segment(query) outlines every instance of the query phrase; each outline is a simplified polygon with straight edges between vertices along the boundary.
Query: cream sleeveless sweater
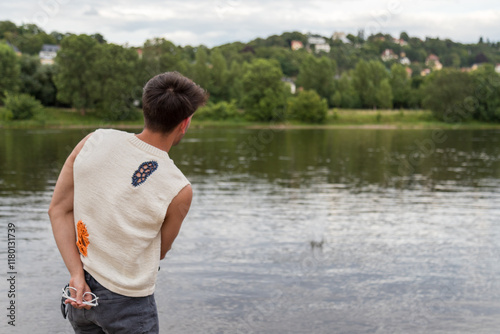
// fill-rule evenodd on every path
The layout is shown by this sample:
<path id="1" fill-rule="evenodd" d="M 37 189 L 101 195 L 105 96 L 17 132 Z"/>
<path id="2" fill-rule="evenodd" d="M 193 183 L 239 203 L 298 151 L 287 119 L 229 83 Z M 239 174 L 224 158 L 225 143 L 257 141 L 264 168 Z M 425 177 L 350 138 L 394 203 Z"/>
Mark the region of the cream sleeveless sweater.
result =
<path id="1" fill-rule="evenodd" d="M 160 230 L 170 202 L 189 182 L 169 157 L 168 153 L 139 140 L 134 134 L 116 130 L 100 129 L 89 137 L 76 159 L 74 165 L 74 215 L 78 238 L 77 242 L 84 267 L 98 282 L 108 289 L 119 294 L 135 297 L 151 295 L 154 291 L 160 258 L 161 240 Z"/>

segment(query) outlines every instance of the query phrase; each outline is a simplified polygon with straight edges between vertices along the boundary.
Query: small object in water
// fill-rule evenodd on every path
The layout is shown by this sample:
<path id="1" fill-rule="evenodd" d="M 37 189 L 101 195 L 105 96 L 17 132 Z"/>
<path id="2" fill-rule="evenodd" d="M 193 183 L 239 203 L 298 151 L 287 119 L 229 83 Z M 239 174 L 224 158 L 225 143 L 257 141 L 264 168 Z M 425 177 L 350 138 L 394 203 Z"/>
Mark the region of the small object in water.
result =
<path id="1" fill-rule="evenodd" d="M 314 240 L 310 241 L 310 244 L 312 249 L 317 248 L 322 248 L 323 246 L 324 241 L 323 239 L 320 241 L 316 241 Z"/>

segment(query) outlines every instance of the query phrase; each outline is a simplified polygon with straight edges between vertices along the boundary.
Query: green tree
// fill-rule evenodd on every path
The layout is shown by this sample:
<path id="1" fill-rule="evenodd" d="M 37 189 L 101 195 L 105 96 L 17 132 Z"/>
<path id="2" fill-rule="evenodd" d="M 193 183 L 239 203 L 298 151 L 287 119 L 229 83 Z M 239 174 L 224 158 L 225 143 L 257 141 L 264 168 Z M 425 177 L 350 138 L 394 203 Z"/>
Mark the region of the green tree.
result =
<path id="1" fill-rule="evenodd" d="M 230 67 L 227 80 L 229 88 L 228 91 L 230 100 L 235 100 L 241 108 L 243 105 L 243 98 L 242 100 L 243 92 L 243 85 L 242 80 L 244 72 L 244 68 L 248 65 L 243 65 L 239 63 L 235 60 L 233 60 Z"/>
<path id="2" fill-rule="evenodd" d="M 392 91 L 393 99 L 393 103 L 395 108 L 399 108 L 408 107 L 409 105 L 411 90 L 411 82 L 405 67 L 399 64 L 394 64 L 391 66 L 390 77 L 390 86 Z"/>
<path id="3" fill-rule="evenodd" d="M 381 81 L 389 77 L 388 73 L 383 64 L 378 61 L 372 61 L 366 62 L 361 60 L 356 66 L 353 72 L 353 85 L 360 97 L 363 107 L 375 108 L 380 104 L 377 102 L 381 101 L 377 98 L 377 92 L 381 83 Z"/>
<path id="4" fill-rule="evenodd" d="M 92 98 L 92 93 L 96 88 L 94 66 L 97 56 L 97 41 L 88 35 L 73 35 L 63 39 L 61 45 L 61 49 L 58 53 L 55 61 L 58 66 L 58 71 L 54 79 L 55 84 L 57 88 L 57 97 L 61 102 L 69 104 L 84 114 L 88 108 L 93 108 L 95 104 Z"/>
<path id="5" fill-rule="evenodd" d="M 461 59 L 459 55 L 455 52 L 453 52 L 445 55 L 441 58 L 443 65 L 444 66 L 448 67 L 452 67 L 459 68 L 461 64 Z"/>
<path id="6" fill-rule="evenodd" d="M 0 43 L 0 102 L 5 96 L 5 92 L 16 92 L 18 88 L 19 84 L 20 66 L 19 66 L 17 57 L 15 53 L 11 47 L 3 43 Z"/>
<path id="7" fill-rule="evenodd" d="M 52 78 L 55 74 L 55 66 L 51 65 L 41 65 L 38 57 L 36 56 L 27 55 L 23 54 L 20 59 L 21 70 L 20 79 L 20 92 L 28 94 L 34 97 L 38 100 L 45 106 L 51 106 L 56 105 L 56 88 Z"/>
<path id="8" fill-rule="evenodd" d="M 401 32 L 400 35 L 400 39 L 404 40 L 404 41 L 408 42 L 410 38 L 409 39 L 409 35 L 405 32 Z"/>
<path id="9" fill-rule="evenodd" d="M 481 121 L 492 122 L 500 122 L 500 76 L 491 64 L 481 66 L 477 71 L 472 72 L 473 85 L 474 91 L 473 97 L 467 101 L 468 108 L 474 108 L 474 118 Z"/>
<path id="10" fill-rule="evenodd" d="M 470 74 L 453 69 L 443 69 L 443 70 L 432 72 L 421 86 L 423 99 L 423 106 L 431 110 L 437 119 L 452 123 L 469 120 L 473 117 L 474 111 L 470 103 L 472 97 L 473 99 L 473 81 Z"/>
<path id="11" fill-rule="evenodd" d="M 99 43 L 102 44 L 106 44 L 106 41 L 103 36 L 99 33 L 96 33 L 91 35 L 89 36 L 93 38 Z"/>
<path id="12" fill-rule="evenodd" d="M 10 21 L 0 21 L 0 39 L 4 39 L 6 37 L 5 33 L 9 33 L 14 34 L 18 32 L 18 28 L 17 28 L 16 24 Z"/>
<path id="13" fill-rule="evenodd" d="M 4 38 L 11 43 L 19 48 L 22 53 L 26 53 L 34 55 L 39 53 L 41 49 L 43 44 L 56 44 L 57 42 L 53 36 L 46 33 L 41 28 L 34 24 L 24 24 L 19 27 L 16 32 L 9 31 L 4 33 Z"/>
<path id="14" fill-rule="evenodd" d="M 280 120 L 284 118 L 285 90 L 287 89 L 281 79 L 283 75 L 279 65 L 275 60 L 255 59 L 253 62 L 245 66 L 242 82 L 243 93 L 242 104 L 245 110 L 245 114 L 248 119 L 258 121 L 265 121 Z"/>
<path id="15" fill-rule="evenodd" d="M 297 79 L 297 85 L 301 86 L 306 90 L 314 90 L 322 97 L 328 99 L 333 95 L 334 89 L 334 78 L 336 71 L 336 65 L 335 61 L 323 56 L 320 58 L 310 55 L 308 55 L 303 61 L 300 67 Z"/>
<path id="16" fill-rule="evenodd" d="M 376 96 L 377 104 L 380 108 L 391 109 L 392 109 L 393 104 L 392 99 L 393 101 L 393 96 L 392 92 L 391 85 L 388 78 L 386 78 L 381 81 L 379 86 L 377 87 Z"/>
<path id="17" fill-rule="evenodd" d="M 340 91 L 338 90 L 337 89 L 331 99 L 332 103 L 334 107 L 341 107 L 342 105 L 342 95 Z"/>
<path id="18" fill-rule="evenodd" d="M 328 109 L 328 104 L 326 99 L 322 98 L 313 90 L 303 90 L 295 97 L 290 98 L 288 102 L 287 117 L 288 118 L 308 123 L 323 123 L 325 122 Z"/>
<path id="19" fill-rule="evenodd" d="M 96 46 L 96 58 L 92 67 L 94 74 L 89 95 L 96 107 L 96 111 L 101 118 L 112 121 L 132 119 L 138 119 L 140 114 L 134 104 L 140 97 L 142 91 L 138 85 L 135 75 L 138 62 L 138 57 L 135 50 L 125 48 L 121 46 L 113 44 L 100 44 Z"/>
<path id="20" fill-rule="evenodd" d="M 215 102 L 221 101 L 225 100 L 225 101 L 229 100 L 228 73 L 227 63 L 226 60 L 219 49 L 215 49 L 212 53 L 210 57 L 212 67 L 210 70 L 210 81 L 211 85 L 207 89 L 209 90 L 211 99 Z"/>
<path id="21" fill-rule="evenodd" d="M 210 71 L 208 64 L 208 58 L 207 51 L 205 47 L 200 46 L 196 52 L 195 60 L 195 64 L 193 66 L 193 73 L 191 73 L 191 76 L 194 82 L 195 82 L 203 88 L 208 89 L 211 85 Z"/>
<path id="22" fill-rule="evenodd" d="M 335 92 L 334 97 L 332 97 L 333 104 L 338 107 L 347 108 L 361 108 L 361 101 L 359 95 L 354 86 L 352 76 L 352 71 L 348 72 L 344 72 L 340 78 L 337 82 L 337 87 Z"/>
<path id="23" fill-rule="evenodd" d="M 182 49 L 171 42 L 162 38 L 154 38 L 145 42 L 142 49 L 142 59 L 140 60 L 138 72 L 139 74 L 139 82 L 145 84 L 152 76 L 169 71 L 176 71 L 189 76 L 190 72 L 189 57 Z"/>

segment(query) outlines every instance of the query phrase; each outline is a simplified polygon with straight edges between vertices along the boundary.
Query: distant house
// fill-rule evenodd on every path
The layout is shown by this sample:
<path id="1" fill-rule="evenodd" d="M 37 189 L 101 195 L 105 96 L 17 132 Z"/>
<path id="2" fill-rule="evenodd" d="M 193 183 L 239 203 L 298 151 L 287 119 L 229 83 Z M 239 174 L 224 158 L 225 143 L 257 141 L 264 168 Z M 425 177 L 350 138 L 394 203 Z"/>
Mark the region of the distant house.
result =
<path id="1" fill-rule="evenodd" d="M 426 58 L 425 65 L 430 68 L 434 70 L 441 70 L 443 66 L 440 62 L 439 59 L 439 57 L 433 54 L 431 54 Z"/>
<path id="2" fill-rule="evenodd" d="M 54 64 L 54 58 L 56 57 L 57 53 L 60 49 L 60 46 L 56 45 L 48 44 L 44 44 L 42 47 L 41 51 L 39 53 L 40 63 L 43 65 L 50 65 Z"/>
<path id="3" fill-rule="evenodd" d="M 143 54 L 143 50 L 141 48 L 137 48 L 136 51 L 138 55 L 138 58 L 141 59 L 142 59 Z"/>
<path id="4" fill-rule="evenodd" d="M 315 52 L 318 53 L 322 51 L 329 53 L 331 49 L 330 45 L 327 43 L 323 43 L 325 44 L 316 44 L 315 47 Z"/>
<path id="5" fill-rule="evenodd" d="M 431 72 L 431 70 L 429 69 L 426 69 L 422 70 L 420 74 L 422 75 L 420 76 L 425 76 L 430 74 Z"/>
<path id="6" fill-rule="evenodd" d="M 346 38 L 346 33 L 342 32 L 334 32 L 332 36 L 332 40 L 339 40 L 343 42 L 345 44 L 350 43 L 350 40 Z"/>
<path id="7" fill-rule="evenodd" d="M 400 56 L 400 60 L 399 61 L 402 65 L 406 65 L 407 66 L 411 65 L 411 61 L 410 60 L 406 55 L 404 52 L 401 52 Z"/>
<path id="8" fill-rule="evenodd" d="M 396 44 L 399 44 L 400 46 L 404 46 L 408 45 L 408 43 L 402 39 L 393 38 L 393 42 Z"/>
<path id="9" fill-rule="evenodd" d="M 303 48 L 303 43 L 300 41 L 296 40 L 292 40 L 291 43 L 291 49 L 294 51 L 298 50 Z"/>
<path id="10" fill-rule="evenodd" d="M 325 38 L 321 37 L 309 37 L 308 40 L 308 45 L 314 45 L 314 49 L 316 53 L 318 53 L 322 51 L 329 53 L 331 48 L 329 44 L 326 42 Z"/>
<path id="11" fill-rule="evenodd" d="M 321 44 L 325 44 L 326 42 L 326 40 L 324 38 L 320 37 L 309 37 L 308 40 L 308 44 L 313 45 Z"/>
<path id="12" fill-rule="evenodd" d="M 398 59 L 398 57 L 394 52 L 393 50 L 389 49 L 385 49 L 382 54 L 381 57 L 384 62 L 386 62 L 392 60 Z"/>

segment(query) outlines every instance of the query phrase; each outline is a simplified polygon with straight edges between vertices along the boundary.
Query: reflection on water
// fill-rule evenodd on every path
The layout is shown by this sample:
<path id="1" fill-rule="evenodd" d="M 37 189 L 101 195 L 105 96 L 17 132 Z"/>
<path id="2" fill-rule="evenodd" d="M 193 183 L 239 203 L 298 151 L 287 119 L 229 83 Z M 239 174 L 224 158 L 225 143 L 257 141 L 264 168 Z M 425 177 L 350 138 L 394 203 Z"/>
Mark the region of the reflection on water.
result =
<path id="1" fill-rule="evenodd" d="M 500 273 L 500 131 L 377 130 L 227 130 L 191 129 L 190 134 L 170 154 L 192 182 L 195 193 L 192 209 L 174 246 L 161 266 L 156 295 L 163 333 L 494 333 L 500 327 L 500 286 L 497 278 Z M 6 226 L 10 221 L 17 224 L 18 306 L 16 330 L 20 333 L 37 330 L 44 333 L 71 333 L 71 327 L 61 317 L 58 307 L 60 289 L 69 278 L 53 240 L 46 211 L 58 172 L 72 148 L 86 133 L 81 131 L 19 131 L 1 130 L 0 138 L 0 226 L 5 233 L 0 234 L 0 245 L 6 245 Z M 0 247 L 1 262 L 6 266 L 6 247 Z M 4 268 L 0 289 L 7 290 Z M 8 329 L 5 319 L 0 326 L 3 332 Z"/>

